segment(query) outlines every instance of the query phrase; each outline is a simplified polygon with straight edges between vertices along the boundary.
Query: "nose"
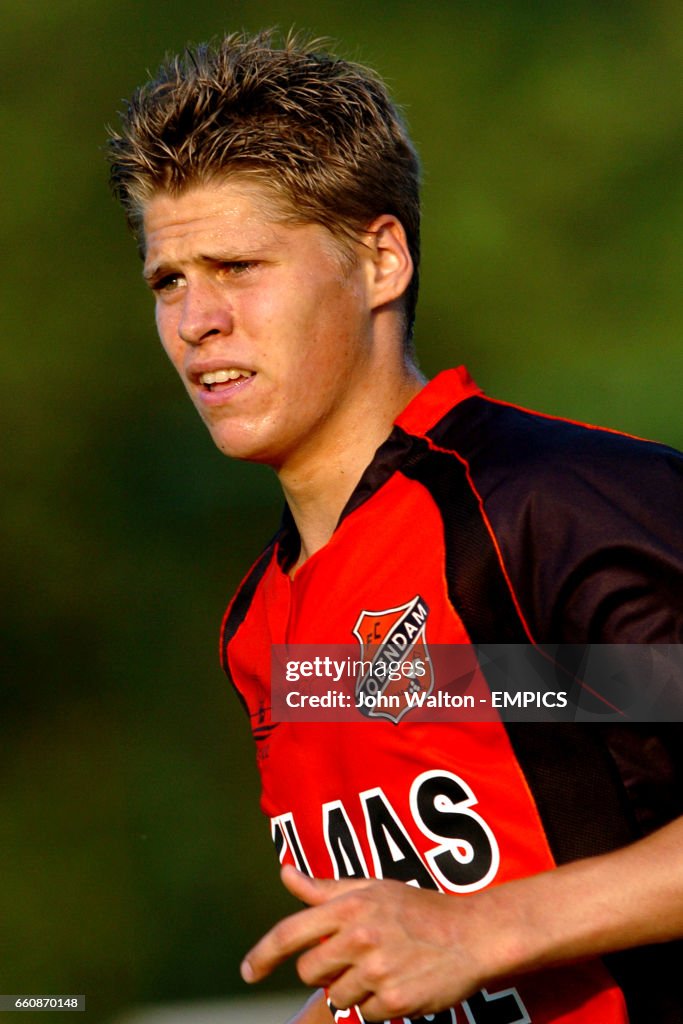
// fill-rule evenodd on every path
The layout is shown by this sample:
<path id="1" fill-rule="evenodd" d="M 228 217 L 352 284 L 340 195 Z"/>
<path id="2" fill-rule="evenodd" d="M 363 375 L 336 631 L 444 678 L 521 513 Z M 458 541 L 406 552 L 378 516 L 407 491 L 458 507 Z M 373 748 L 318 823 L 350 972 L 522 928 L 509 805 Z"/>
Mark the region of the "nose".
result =
<path id="1" fill-rule="evenodd" d="M 199 345 L 209 338 L 218 335 L 229 335 L 233 328 L 233 311 L 228 298 L 222 290 L 207 284 L 188 284 L 183 302 L 182 311 L 178 326 L 178 332 L 183 341 L 192 345 Z"/>

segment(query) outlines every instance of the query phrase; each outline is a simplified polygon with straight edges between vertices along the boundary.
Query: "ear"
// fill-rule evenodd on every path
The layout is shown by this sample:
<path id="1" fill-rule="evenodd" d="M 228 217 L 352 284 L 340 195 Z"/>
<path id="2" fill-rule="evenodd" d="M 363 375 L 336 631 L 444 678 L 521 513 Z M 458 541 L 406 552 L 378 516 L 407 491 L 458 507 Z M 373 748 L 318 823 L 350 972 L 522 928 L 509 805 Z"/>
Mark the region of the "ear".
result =
<path id="1" fill-rule="evenodd" d="M 369 251 L 368 271 L 370 275 L 370 282 L 372 309 L 398 300 L 405 292 L 413 275 L 413 263 L 402 223 L 394 215 L 384 214 L 376 218 L 368 227 L 364 236 L 364 241 Z"/>

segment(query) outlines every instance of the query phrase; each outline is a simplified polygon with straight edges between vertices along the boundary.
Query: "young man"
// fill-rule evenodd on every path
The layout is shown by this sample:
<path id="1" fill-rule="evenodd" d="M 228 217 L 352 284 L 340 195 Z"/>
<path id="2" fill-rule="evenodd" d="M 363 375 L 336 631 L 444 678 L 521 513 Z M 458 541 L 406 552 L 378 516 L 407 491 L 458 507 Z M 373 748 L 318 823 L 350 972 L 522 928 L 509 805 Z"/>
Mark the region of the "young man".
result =
<path id="1" fill-rule="evenodd" d="M 229 456 L 271 464 L 287 498 L 283 527 L 244 580 L 225 617 L 222 638 L 225 666 L 252 720 L 267 812 L 288 888 L 309 907 L 275 926 L 245 958 L 244 979 L 255 982 L 292 954 L 305 983 L 326 988 L 298 1015 L 299 1022 L 419 1019 L 452 1024 L 603 1024 L 683 1021 L 676 973 L 683 930 L 683 839 L 676 727 L 472 724 L 410 722 L 277 722 L 270 717 L 271 644 L 385 643 L 399 626 L 426 643 L 680 643 L 683 625 L 683 459 L 665 447 L 534 414 L 485 398 L 462 368 L 425 383 L 411 351 L 419 253 L 418 162 L 404 126 L 376 75 L 289 38 L 280 48 L 267 35 L 233 37 L 173 61 L 135 95 L 110 146 L 113 187 L 139 240 L 163 345 L 218 447 Z"/>

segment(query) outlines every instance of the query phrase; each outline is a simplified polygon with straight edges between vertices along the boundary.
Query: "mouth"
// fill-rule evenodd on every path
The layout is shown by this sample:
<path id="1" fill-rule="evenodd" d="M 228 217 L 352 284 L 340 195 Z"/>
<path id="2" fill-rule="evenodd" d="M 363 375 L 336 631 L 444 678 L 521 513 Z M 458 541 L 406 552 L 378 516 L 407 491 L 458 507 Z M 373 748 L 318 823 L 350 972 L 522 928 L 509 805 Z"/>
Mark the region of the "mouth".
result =
<path id="1" fill-rule="evenodd" d="M 196 379 L 203 389 L 211 393 L 227 391 L 239 386 L 254 376 L 256 372 L 250 370 L 226 367 L 213 371 L 209 371 L 198 374 Z"/>

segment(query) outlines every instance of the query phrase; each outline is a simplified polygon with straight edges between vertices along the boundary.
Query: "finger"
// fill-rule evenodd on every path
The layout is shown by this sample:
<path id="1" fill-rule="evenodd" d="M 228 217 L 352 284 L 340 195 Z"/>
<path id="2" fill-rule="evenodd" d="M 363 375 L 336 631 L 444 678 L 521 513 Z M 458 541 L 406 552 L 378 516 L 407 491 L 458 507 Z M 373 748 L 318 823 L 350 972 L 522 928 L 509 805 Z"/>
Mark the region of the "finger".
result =
<path id="1" fill-rule="evenodd" d="M 368 879 L 328 879 L 312 878 L 291 865 L 284 865 L 281 870 L 281 880 L 290 893 L 311 906 L 319 905 L 337 897 L 361 888 L 367 887 L 370 883 Z"/>
<path id="2" fill-rule="evenodd" d="M 351 968 L 345 972 L 331 983 L 327 990 L 329 998 L 335 1007 L 341 1010 L 345 1010 L 373 999 L 374 995 L 361 978 L 357 969 Z"/>
<path id="3" fill-rule="evenodd" d="M 302 981 L 309 986 L 327 987 L 344 973 L 358 963 L 359 956 L 368 950 L 360 946 L 344 931 L 331 936 L 322 943 L 318 943 L 300 955 L 297 961 L 297 971 Z"/>
<path id="4" fill-rule="evenodd" d="M 361 1012 L 363 1020 L 370 1024 L 373 1022 L 385 1022 L 390 1019 L 397 1017 L 405 1019 L 411 1019 L 415 1017 L 422 1019 L 424 1015 L 418 1011 L 415 1013 L 411 1013 L 409 1018 L 402 1012 L 396 1013 L 386 1005 L 382 999 L 376 995 L 370 994 L 367 999 L 359 998 L 355 1004 Z"/>
<path id="5" fill-rule="evenodd" d="M 318 907 L 308 908 L 281 920 L 263 936 L 260 940 L 246 955 L 240 968 L 243 979 L 250 983 L 258 981 L 270 974 L 275 968 L 293 954 L 300 952 L 336 931 L 338 926 L 334 908 L 329 903 Z"/>

